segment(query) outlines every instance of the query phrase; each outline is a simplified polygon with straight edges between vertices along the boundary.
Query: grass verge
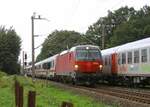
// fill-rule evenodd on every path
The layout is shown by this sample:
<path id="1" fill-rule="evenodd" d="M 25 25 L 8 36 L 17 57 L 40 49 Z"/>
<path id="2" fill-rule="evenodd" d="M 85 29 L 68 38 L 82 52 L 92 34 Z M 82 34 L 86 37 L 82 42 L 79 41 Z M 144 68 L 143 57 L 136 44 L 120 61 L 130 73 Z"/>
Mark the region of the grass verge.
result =
<path id="1" fill-rule="evenodd" d="M 36 81 L 34 84 L 30 78 L 18 76 L 12 75 L 14 76 L 7 76 L 6 74 L 0 73 L 0 106 L 3 107 L 15 107 L 14 88 L 14 80 L 17 79 L 24 88 L 24 107 L 27 107 L 27 101 L 28 91 L 31 90 L 36 91 L 37 96 L 36 97 L 36 107 L 60 107 L 62 102 L 63 101 L 67 101 L 73 103 L 74 107 L 111 107 L 110 105 L 106 105 L 100 102 L 95 102 L 92 98 L 78 95 L 69 91 L 60 89 L 55 87 L 51 84 L 45 85 L 43 81 Z"/>

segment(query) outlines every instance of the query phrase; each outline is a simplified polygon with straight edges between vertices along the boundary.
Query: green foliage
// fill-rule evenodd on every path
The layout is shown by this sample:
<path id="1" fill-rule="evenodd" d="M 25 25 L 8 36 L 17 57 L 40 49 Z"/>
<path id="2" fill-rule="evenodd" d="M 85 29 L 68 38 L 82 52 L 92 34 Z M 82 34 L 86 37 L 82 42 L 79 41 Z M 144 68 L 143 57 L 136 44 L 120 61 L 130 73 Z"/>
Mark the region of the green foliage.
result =
<path id="1" fill-rule="evenodd" d="M 86 36 L 90 38 L 89 39 L 93 40 L 97 45 L 101 44 L 101 40 L 103 28 L 104 25 L 105 39 L 105 48 L 111 47 L 123 44 L 129 42 L 130 42 L 147 37 L 149 37 L 150 33 L 150 25 L 149 27 L 150 19 L 150 8 L 149 6 L 145 6 L 139 10 L 137 11 L 132 7 L 130 8 L 126 6 L 118 9 L 113 12 L 112 11 L 108 11 L 108 15 L 105 17 L 100 17 L 98 21 L 89 27 L 86 33 Z"/>
<path id="2" fill-rule="evenodd" d="M 81 44 L 91 44 L 93 43 L 89 40 L 83 35 L 79 33 L 72 31 L 54 31 L 53 33 L 49 35 L 47 39 L 44 41 L 42 49 L 40 54 L 37 58 L 37 61 L 41 60 L 56 54 L 60 53 L 60 52 L 68 49 L 74 46 Z"/>
<path id="3" fill-rule="evenodd" d="M 7 75 L 5 72 L 0 71 L 0 78 Z"/>
<path id="4" fill-rule="evenodd" d="M 17 73 L 19 68 L 19 64 L 17 64 L 19 53 L 20 53 L 21 41 L 19 37 L 16 33 L 15 30 L 11 29 L 13 28 L 7 29 L 4 28 L 6 27 L 0 27 L 0 70 L 2 70 L 8 73 L 8 74 L 12 74 Z"/>
<path id="5" fill-rule="evenodd" d="M 115 46 L 123 44 L 137 40 L 148 37 L 150 36 L 150 25 L 149 27 L 150 20 L 150 16 L 146 16 L 144 17 L 133 19 L 131 19 L 127 22 L 120 25 L 115 29 L 117 30 L 114 30 L 114 34 L 111 38 L 110 44 L 111 48 L 113 46 Z"/>
<path id="6" fill-rule="evenodd" d="M 104 29 L 105 35 L 105 45 L 106 49 L 107 47 L 111 47 L 110 46 L 111 37 L 115 35 L 113 33 L 117 28 L 117 27 L 123 23 L 127 22 L 129 19 L 131 17 L 136 13 L 134 9 L 135 8 L 129 8 L 126 6 L 127 7 L 122 7 L 117 10 L 113 12 L 112 11 L 108 11 L 108 15 L 105 17 L 100 17 L 98 21 L 89 27 L 86 33 L 87 37 L 92 40 L 98 45 L 101 44 L 101 40 L 102 34 L 103 29 Z"/>
<path id="7" fill-rule="evenodd" d="M 150 25 L 148 25 L 144 27 L 143 34 L 148 35 L 150 35 Z"/>
<path id="8" fill-rule="evenodd" d="M 14 89 L 14 85 L 13 87 L 14 83 L 13 78 L 15 76 L 11 76 L 5 75 L 7 74 L 0 71 L 0 106 L 3 107 L 15 107 L 15 102 Z"/>

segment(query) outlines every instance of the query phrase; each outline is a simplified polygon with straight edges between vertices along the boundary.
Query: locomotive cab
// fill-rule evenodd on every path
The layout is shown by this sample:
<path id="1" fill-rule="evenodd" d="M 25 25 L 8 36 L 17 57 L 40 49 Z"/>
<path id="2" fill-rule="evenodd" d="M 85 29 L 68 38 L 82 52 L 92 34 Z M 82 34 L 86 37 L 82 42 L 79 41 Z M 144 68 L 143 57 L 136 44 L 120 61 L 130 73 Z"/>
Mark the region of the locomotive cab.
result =
<path id="1" fill-rule="evenodd" d="M 75 71 L 86 73 L 92 73 L 101 72 L 103 67 L 102 62 L 102 57 L 99 49 L 94 47 L 90 47 L 86 46 L 88 47 L 79 47 L 76 49 L 75 56 L 75 66 L 74 64 Z"/>
<path id="2" fill-rule="evenodd" d="M 76 48 L 74 52 L 75 56 L 74 65 L 75 76 L 76 74 L 75 79 L 76 81 L 80 81 L 80 83 L 87 84 L 95 84 L 97 80 L 99 80 L 100 77 L 102 72 L 103 67 L 102 58 L 100 50 L 97 46 L 93 46 L 90 45 L 86 46 L 82 46 L 76 47 Z"/>

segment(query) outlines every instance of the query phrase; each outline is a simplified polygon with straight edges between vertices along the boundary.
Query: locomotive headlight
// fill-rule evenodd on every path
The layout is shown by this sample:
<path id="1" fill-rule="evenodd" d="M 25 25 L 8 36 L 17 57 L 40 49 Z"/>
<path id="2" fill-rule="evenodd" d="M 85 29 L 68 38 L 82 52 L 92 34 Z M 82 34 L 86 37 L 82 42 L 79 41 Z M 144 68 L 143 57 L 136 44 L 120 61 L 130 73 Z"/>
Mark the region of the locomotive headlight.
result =
<path id="1" fill-rule="evenodd" d="M 78 65 L 74 65 L 75 70 L 78 70 L 79 66 Z"/>
<path id="2" fill-rule="evenodd" d="M 103 66 L 104 65 L 99 65 L 100 70 L 102 70 Z"/>
<path id="3" fill-rule="evenodd" d="M 87 51 L 89 48 L 90 47 L 86 47 Z"/>

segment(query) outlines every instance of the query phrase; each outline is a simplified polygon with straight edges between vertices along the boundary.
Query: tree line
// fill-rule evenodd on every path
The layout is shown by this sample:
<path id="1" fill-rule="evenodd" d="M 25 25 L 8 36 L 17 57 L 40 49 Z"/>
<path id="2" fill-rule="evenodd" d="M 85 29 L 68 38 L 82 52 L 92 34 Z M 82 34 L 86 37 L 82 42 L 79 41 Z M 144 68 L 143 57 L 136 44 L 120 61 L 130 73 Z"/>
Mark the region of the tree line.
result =
<path id="1" fill-rule="evenodd" d="M 139 10 L 136 10 L 132 7 L 124 6 L 126 7 L 122 7 L 114 11 L 108 11 L 108 15 L 104 17 L 100 17 L 96 22 L 88 27 L 88 29 L 85 34 L 83 34 L 73 31 L 66 31 L 60 30 L 62 31 L 57 31 L 57 30 L 51 33 L 44 42 L 42 46 L 41 52 L 38 56 L 36 61 L 39 61 L 46 58 L 56 54 L 71 47 L 78 45 L 85 44 L 91 44 L 100 46 L 101 49 L 102 39 L 102 32 L 104 32 L 105 39 L 105 43 L 104 47 L 105 49 L 108 48 L 123 44 L 137 40 L 148 37 L 150 36 L 150 8 L 149 6 L 145 6 Z"/>
<path id="2" fill-rule="evenodd" d="M 18 57 L 20 53 L 21 41 L 20 37 L 17 34 L 13 28 L 12 30 L 12 27 L 8 29 L 7 29 L 3 26 L 1 26 L 0 29 L 0 70 L 5 72 L 9 74 L 14 74 L 19 73 L 20 69 L 20 64 L 18 62 Z"/>
<path id="3" fill-rule="evenodd" d="M 113 47 L 119 45 L 141 39 L 147 37 L 149 37 L 150 33 L 150 24 L 149 26 L 150 20 L 150 8 L 149 6 L 145 6 L 139 10 L 136 11 L 133 7 L 130 8 L 126 6 L 118 9 L 113 12 L 112 11 L 108 11 L 108 15 L 105 17 L 100 18 L 98 21 L 89 27 L 86 33 L 87 37 L 91 39 L 97 43 L 97 44 L 101 44 L 101 43 L 102 29 L 103 25 L 105 28 L 105 48 Z M 99 37 L 96 36 L 96 37 L 92 35 L 99 35 Z"/>

